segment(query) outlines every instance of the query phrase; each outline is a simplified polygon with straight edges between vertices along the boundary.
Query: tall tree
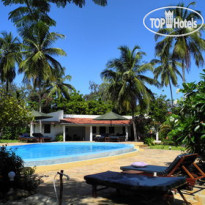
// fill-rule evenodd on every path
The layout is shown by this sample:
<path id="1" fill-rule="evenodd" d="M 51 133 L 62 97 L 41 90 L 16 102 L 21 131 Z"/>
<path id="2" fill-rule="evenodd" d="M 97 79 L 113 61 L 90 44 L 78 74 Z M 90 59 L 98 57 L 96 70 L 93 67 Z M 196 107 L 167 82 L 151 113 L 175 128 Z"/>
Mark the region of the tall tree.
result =
<path id="1" fill-rule="evenodd" d="M 84 0 L 50 0 L 50 2 L 55 3 L 58 5 L 56 6 L 61 6 L 65 7 L 67 4 L 68 3 L 73 3 L 78 6 L 81 7 L 85 6 L 86 1 Z M 107 0 L 91 0 L 96 4 L 102 6 L 106 6 L 107 4 Z"/>
<path id="2" fill-rule="evenodd" d="M 51 2 L 53 5 L 53 3 L 57 5 L 59 7 L 64 7 L 68 4 L 73 3 L 79 7 L 83 7 L 86 3 L 85 0 L 43 0 L 39 1 L 35 0 L 2 0 L 5 6 L 12 5 L 20 5 L 20 6 L 9 13 L 9 18 L 15 25 L 18 29 L 20 35 L 24 36 L 24 32 L 27 30 L 32 31 L 32 29 L 38 21 L 42 21 L 46 24 L 50 26 L 55 26 L 56 24 L 55 20 L 49 17 L 48 13 L 50 12 Z M 103 6 L 107 5 L 107 0 L 93 0 L 93 2 L 99 5 Z"/>
<path id="3" fill-rule="evenodd" d="M 16 64 L 20 63 L 21 59 L 21 44 L 18 38 L 17 37 L 13 37 L 12 33 L 3 32 L 2 34 L 1 32 L 0 43 L 0 79 L 2 83 L 6 83 L 6 90 L 8 93 L 9 86 L 13 81 L 16 75 Z"/>
<path id="4" fill-rule="evenodd" d="M 157 65 L 157 66 L 154 70 L 154 75 L 157 80 L 159 76 L 161 79 L 161 85 L 167 87 L 169 84 L 170 89 L 171 99 L 172 108 L 173 106 L 173 101 L 172 84 L 177 87 L 178 81 L 177 76 L 178 74 L 181 78 L 182 76 L 180 72 L 177 67 L 180 66 L 181 66 L 181 64 L 173 60 L 172 61 L 169 57 L 167 58 L 162 59 L 164 60 L 160 60 L 156 59 L 152 60 L 153 63 Z"/>
<path id="5" fill-rule="evenodd" d="M 23 42 L 25 46 L 23 54 L 24 54 L 25 58 L 20 64 L 20 72 L 24 72 L 24 82 L 28 82 L 32 81 L 35 89 L 38 89 L 39 97 L 39 109 L 41 112 L 41 87 L 44 82 L 49 79 L 54 81 L 55 77 L 55 74 L 63 69 L 61 65 L 53 56 L 66 56 L 66 52 L 59 48 L 54 48 L 50 46 L 58 39 L 64 37 L 63 35 L 53 32 L 49 33 L 49 26 L 45 25 L 44 23 L 40 21 L 36 25 L 33 30 L 32 35 L 29 31 Z"/>
<path id="6" fill-rule="evenodd" d="M 204 59 L 202 53 L 205 49 L 205 41 L 202 37 L 202 31 L 204 30 L 204 26 L 203 29 L 197 31 L 189 35 L 177 37 L 178 38 L 168 36 L 164 38 L 156 44 L 156 54 L 159 56 L 169 56 L 170 53 L 173 59 L 180 60 L 182 64 L 182 70 L 183 82 L 185 82 L 185 69 L 189 70 L 190 68 L 191 62 L 191 58 L 192 56 L 196 64 L 199 68 L 199 66 L 203 66 L 204 62 Z M 182 8 L 174 8 L 176 9 L 171 9 L 174 13 L 174 17 L 179 19 L 180 20 L 186 20 L 191 22 L 192 18 L 197 19 L 201 18 L 194 12 L 186 10 Z M 189 28 L 163 28 L 158 31 L 159 33 L 177 35 L 182 34 L 189 33 L 195 29 Z M 193 2 L 186 6 L 182 3 L 177 6 L 189 8 L 190 6 L 195 5 L 195 2 Z M 155 38 L 156 42 L 161 36 L 156 34 Z M 196 12 L 200 13 L 200 10 Z"/>
<path id="7" fill-rule="evenodd" d="M 70 98 L 70 94 L 73 89 L 74 91 L 74 87 L 70 84 L 65 82 L 67 80 L 71 80 L 71 76 L 69 75 L 65 75 L 65 68 L 63 68 L 60 72 L 55 74 L 55 79 L 51 81 L 50 79 L 46 82 L 45 86 L 47 87 L 46 92 L 48 92 L 48 96 L 52 96 L 55 95 L 55 97 L 60 99 L 64 98 L 68 99 Z"/>
<path id="8" fill-rule="evenodd" d="M 123 46 L 119 48 L 121 54 L 120 58 L 113 59 L 107 63 L 107 68 L 101 73 L 101 77 L 106 81 L 110 83 L 108 90 L 110 94 L 110 97 L 115 104 L 119 111 L 123 111 L 132 112 L 132 121 L 133 125 L 134 137 L 135 141 L 137 141 L 136 127 L 135 122 L 135 117 L 136 105 L 144 103 L 149 107 L 150 100 L 153 95 L 151 91 L 145 84 L 157 85 L 157 81 L 143 74 L 147 71 L 153 71 L 153 65 L 150 63 L 141 63 L 142 59 L 145 54 L 144 52 L 140 51 L 140 47 L 136 46 L 131 51 L 127 46 Z"/>

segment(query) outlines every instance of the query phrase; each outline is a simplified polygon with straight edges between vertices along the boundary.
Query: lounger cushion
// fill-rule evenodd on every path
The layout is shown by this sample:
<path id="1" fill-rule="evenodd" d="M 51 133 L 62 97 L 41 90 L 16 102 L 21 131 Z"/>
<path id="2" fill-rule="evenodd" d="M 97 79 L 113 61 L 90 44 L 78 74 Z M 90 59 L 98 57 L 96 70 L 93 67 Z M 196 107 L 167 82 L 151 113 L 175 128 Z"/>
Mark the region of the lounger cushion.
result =
<path id="1" fill-rule="evenodd" d="M 159 191 L 164 192 L 168 191 L 173 188 L 176 188 L 183 185 L 186 181 L 184 177 L 151 177 L 143 175 L 128 174 L 116 172 L 108 171 L 107 172 L 97 173 L 99 174 L 88 175 L 84 177 L 86 181 L 88 184 L 97 185 L 102 185 L 110 187 L 129 190 L 138 191 Z"/>
<path id="2" fill-rule="evenodd" d="M 131 166 L 138 167 L 146 167 L 148 164 L 144 162 L 135 162 L 131 164 Z"/>

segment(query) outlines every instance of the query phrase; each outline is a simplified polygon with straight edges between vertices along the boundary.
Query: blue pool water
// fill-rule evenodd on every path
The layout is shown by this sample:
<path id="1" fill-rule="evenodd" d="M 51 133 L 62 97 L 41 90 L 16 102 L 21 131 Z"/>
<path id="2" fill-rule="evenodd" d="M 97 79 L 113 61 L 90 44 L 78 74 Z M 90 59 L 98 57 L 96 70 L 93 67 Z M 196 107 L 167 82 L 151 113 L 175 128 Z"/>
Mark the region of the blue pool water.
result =
<path id="1" fill-rule="evenodd" d="M 110 156 L 117 155 L 129 152 L 135 151 L 134 145 L 129 144 L 107 143 L 76 143 L 70 142 L 68 143 L 41 143 L 24 145 L 12 146 L 8 146 L 8 150 L 10 148 L 15 151 L 15 153 L 23 159 L 25 163 L 25 166 L 36 166 L 54 164 L 58 164 L 76 161 L 78 161 L 96 158 Z"/>

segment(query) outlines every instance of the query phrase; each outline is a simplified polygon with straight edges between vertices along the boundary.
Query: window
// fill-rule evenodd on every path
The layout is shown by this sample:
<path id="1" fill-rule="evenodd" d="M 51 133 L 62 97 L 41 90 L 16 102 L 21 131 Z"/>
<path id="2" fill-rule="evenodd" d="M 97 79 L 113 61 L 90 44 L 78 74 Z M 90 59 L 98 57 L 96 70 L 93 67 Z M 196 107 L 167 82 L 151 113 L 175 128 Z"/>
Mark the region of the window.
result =
<path id="1" fill-rule="evenodd" d="M 106 127 L 100 127 L 100 131 L 99 129 L 100 134 L 105 134 L 106 132 Z"/>
<path id="2" fill-rule="evenodd" d="M 109 127 L 109 134 L 114 134 L 115 132 L 115 131 L 114 127 Z"/>
<path id="3" fill-rule="evenodd" d="M 92 128 L 92 133 L 95 134 L 96 134 L 96 127 L 94 125 Z"/>
<path id="4" fill-rule="evenodd" d="M 49 124 L 45 124 L 44 127 L 44 133 L 50 133 L 51 131 L 51 125 Z"/>

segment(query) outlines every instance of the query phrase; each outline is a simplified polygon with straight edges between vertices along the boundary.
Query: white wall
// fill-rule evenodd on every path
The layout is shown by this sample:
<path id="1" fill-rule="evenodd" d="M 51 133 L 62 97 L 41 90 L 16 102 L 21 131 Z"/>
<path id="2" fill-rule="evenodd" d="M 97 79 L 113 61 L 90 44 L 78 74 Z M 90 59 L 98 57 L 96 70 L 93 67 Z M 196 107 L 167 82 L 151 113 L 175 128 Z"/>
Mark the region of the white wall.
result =
<path id="1" fill-rule="evenodd" d="M 48 136 L 52 138 L 52 140 L 55 140 L 56 135 L 59 134 L 63 134 L 63 126 L 59 124 L 55 125 L 51 125 L 51 133 L 44 133 L 44 123 L 42 126 L 42 133 L 44 136 Z M 35 126 L 34 133 L 38 133 L 40 132 L 39 128 L 39 124 L 35 124 Z"/>
<path id="2" fill-rule="evenodd" d="M 60 111 L 49 113 L 46 115 L 53 116 L 52 118 L 48 118 L 41 121 L 43 122 L 44 121 L 48 122 L 46 121 L 50 122 L 55 121 L 60 122 L 60 119 L 63 119 L 64 113 L 63 109 L 62 111 L 61 109 Z"/>

